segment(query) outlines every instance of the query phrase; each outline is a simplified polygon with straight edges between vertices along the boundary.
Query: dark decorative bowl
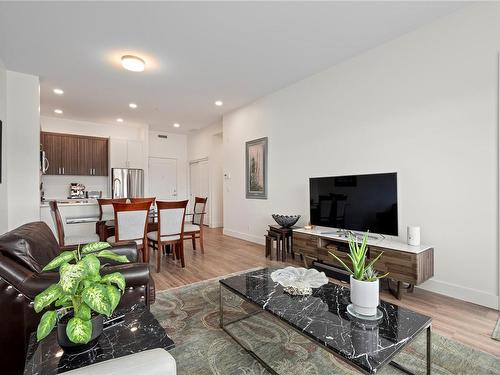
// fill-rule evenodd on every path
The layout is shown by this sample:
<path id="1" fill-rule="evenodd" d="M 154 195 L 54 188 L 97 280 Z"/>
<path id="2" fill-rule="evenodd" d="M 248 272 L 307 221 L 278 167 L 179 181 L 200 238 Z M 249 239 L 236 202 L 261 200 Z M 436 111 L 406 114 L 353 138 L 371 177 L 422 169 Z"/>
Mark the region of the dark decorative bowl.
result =
<path id="1" fill-rule="evenodd" d="M 302 215 L 286 215 L 272 214 L 273 219 L 282 227 L 284 228 L 288 228 L 296 224 L 299 219 Z"/>

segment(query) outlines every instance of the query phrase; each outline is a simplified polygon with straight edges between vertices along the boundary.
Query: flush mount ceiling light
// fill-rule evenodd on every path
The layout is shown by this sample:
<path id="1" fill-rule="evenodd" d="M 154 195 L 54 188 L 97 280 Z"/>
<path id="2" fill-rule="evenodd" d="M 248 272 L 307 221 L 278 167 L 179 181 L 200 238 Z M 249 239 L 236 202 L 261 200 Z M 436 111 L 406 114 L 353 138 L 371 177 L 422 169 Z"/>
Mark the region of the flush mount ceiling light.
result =
<path id="1" fill-rule="evenodd" d="M 179 123 L 175 123 L 174 122 L 173 127 L 178 128 L 180 127 L 180 124 Z"/>
<path id="2" fill-rule="evenodd" d="M 125 55 L 121 57 L 121 62 L 124 69 L 135 72 L 141 72 L 145 70 L 145 61 L 140 58 L 136 56 L 130 55 Z"/>
<path id="3" fill-rule="evenodd" d="M 55 108 L 54 113 L 59 114 L 63 114 L 63 111 L 60 109 L 56 109 Z"/>
<path id="4" fill-rule="evenodd" d="M 217 100 L 216 102 L 215 100 L 215 105 L 218 106 L 222 106 L 223 104 L 223 102 L 219 100 Z"/>
<path id="5" fill-rule="evenodd" d="M 116 121 L 120 123 L 123 123 L 125 121 L 121 118 L 117 118 Z"/>
<path id="6" fill-rule="evenodd" d="M 136 109 L 138 107 L 136 103 L 130 103 L 129 106 L 131 109 Z"/>
<path id="7" fill-rule="evenodd" d="M 64 93 L 65 92 L 61 89 L 59 88 L 55 88 L 54 87 L 53 92 L 58 95 L 63 95 Z"/>

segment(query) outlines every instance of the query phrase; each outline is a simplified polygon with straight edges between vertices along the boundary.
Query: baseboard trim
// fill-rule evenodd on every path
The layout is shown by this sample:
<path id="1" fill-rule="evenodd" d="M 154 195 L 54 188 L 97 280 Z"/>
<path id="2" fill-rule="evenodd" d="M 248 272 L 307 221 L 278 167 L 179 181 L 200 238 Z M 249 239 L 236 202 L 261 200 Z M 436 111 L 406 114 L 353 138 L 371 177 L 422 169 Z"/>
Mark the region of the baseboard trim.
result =
<path id="1" fill-rule="evenodd" d="M 458 299 L 469 302 L 488 307 L 497 310 L 499 306 L 499 297 L 481 291 L 438 280 L 432 279 L 416 287 L 422 289 L 441 294 Z"/>
<path id="2" fill-rule="evenodd" d="M 211 223 L 210 228 L 219 228 L 223 227 L 223 222 L 213 222 L 215 223 Z"/>
<path id="3" fill-rule="evenodd" d="M 223 234 L 229 236 L 241 239 L 255 243 L 262 245 L 266 244 L 265 243 L 264 236 L 257 236 L 235 231 L 225 228 L 223 230 Z"/>

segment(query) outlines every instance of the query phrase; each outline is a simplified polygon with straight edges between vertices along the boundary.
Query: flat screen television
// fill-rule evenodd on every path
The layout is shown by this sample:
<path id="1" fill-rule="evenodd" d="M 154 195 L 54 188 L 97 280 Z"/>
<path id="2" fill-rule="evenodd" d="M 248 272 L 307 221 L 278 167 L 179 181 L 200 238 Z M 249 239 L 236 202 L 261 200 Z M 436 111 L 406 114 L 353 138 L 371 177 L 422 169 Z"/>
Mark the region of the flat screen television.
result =
<path id="1" fill-rule="evenodd" d="M 310 178 L 310 216 L 311 224 L 315 225 L 356 231 L 377 233 L 398 236 L 397 185 L 397 173 L 382 173 L 374 174 Z"/>

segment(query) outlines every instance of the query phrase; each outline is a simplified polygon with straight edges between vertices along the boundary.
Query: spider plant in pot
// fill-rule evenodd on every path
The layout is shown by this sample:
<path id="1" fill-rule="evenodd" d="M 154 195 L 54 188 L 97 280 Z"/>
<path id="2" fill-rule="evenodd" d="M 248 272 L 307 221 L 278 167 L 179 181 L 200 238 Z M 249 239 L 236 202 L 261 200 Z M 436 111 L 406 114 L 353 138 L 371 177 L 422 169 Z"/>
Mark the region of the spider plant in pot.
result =
<path id="1" fill-rule="evenodd" d="M 64 251 L 52 260 L 44 267 L 43 272 L 59 268 L 60 279 L 58 283 L 53 284 L 36 296 L 34 300 L 34 308 L 37 313 L 49 308 L 42 316 L 37 329 L 37 340 L 39 341 L 46 337 L 57 324 L 57 336 L 59 344 L 64 350 L 71 352 L 83 351 L 96 344 L 103 329 L 103 315 L 110 316 L 117 306 L 125 287 L 125 279 L 121 273 L 116 272 L 100 276 L 101 265 L 100 258 L 109 259 L 124 263 L 128 262 L 128 258 L 116 254 L 107 248 L 111 246 L 106 242 L 94 242 L 82 246 L 72 251 Z"/>
<path id="2" fill-rule="evenodd" d="M 379 279 L 385 277 L 388 273 L 381 276 L 374 270 L 374 265 L 382 255 L 382 252 L 376 257 L 367 263 L 367 242 L 368 234 L 365 234 L 361 243 L 358 242 L 356 238 L 350 235 L 348 241 L 350 251 L 347 255 L 352 263 L 352 268 L 346 265 L 341 259 L 331 252 L 329 253 L 350 273 L 351 299 L 352 305 L 356 313 L 366 316 L 372 316 L 376 315 L 379 302 Z"/>

